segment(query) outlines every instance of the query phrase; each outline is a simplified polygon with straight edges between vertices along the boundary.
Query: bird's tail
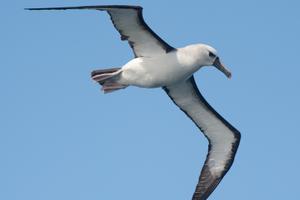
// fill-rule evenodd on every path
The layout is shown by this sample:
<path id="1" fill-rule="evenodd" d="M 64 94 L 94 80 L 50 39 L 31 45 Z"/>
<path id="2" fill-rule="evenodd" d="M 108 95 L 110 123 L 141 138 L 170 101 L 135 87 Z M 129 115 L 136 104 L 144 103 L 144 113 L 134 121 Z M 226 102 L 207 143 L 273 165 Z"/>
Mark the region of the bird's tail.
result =
<path id="1" fill-rule="evenodd" d="M 97 82 L 102 86 L 101 90 L 105 92 L 103 93 L 107 93 L 112 92 L 117 90 L 126 88 L 127 86 L 128 85 L 123 85 L 119 83 L 118 82 L 121 72 L 122 74 L 121 68 L 111 68 L 107 69 L 104 69 L 92 71 L 91 76 L 91 78 Z"/>

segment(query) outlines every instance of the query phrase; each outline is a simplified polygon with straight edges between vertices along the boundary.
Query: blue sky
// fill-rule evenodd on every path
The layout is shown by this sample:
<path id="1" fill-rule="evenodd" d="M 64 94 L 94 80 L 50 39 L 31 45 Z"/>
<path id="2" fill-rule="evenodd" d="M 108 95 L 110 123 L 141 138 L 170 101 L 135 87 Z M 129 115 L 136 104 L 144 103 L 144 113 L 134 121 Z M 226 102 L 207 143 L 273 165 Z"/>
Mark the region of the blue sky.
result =
<path id="1" fill-rule="evenodd" d="M 90 80 L 90 73 L 93 69 L 121 66 L 134 56 L 126 42 L 121 42 L 106 13 L 93 11 L 52 11 L 36 12 L 24 11 L 23 7 L 35 7 L 110 4 L 136 4 L 144 7 L 144 17 L 149 26 L 172 46 L 179 47 L 194 43 L 206 43 L 215 47 L 225 64 L 231 69 L 233 76 L 230 80 L 214 68 L 202 68 L 195 76 L 200 90 L 213 107 L 242 132 L 242 140 L 234 165 L 209 199 L 270 199 L 275 200 L 299 198 L 300 159 L 299 136 L 299 87 L 300 1 L 189 1 L 179 2 L 123 1 L 86 1 L 82 2 L 56 1 L 13 0 L 3 2 L 0 11 L 1 37 L 0 82 L 0 199 L 7 200 L 85 200 L 142 199 L 146 200 L 161 199 L 184 200 L 191 197 L 207 152 L 207 141 L 195 126 L 169 99 L 161 89 L 142 89 L 133 87 L 107 95 L 102 94 L 98 85 Z"/>

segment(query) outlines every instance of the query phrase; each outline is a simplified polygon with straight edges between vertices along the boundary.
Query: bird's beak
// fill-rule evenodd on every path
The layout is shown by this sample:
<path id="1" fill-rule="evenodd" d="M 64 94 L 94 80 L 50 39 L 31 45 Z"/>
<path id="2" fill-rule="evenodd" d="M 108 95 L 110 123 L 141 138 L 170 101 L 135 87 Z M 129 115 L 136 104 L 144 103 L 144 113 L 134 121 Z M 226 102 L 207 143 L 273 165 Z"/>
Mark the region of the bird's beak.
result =
<path id="1" fill-rule="evenodd" d="M 231 73 L 220 61 L 219 57 L 217 57 L 214 62 L 213 65 L 214 66 L 222 72 L 229 78 L 231 78 Z"/>

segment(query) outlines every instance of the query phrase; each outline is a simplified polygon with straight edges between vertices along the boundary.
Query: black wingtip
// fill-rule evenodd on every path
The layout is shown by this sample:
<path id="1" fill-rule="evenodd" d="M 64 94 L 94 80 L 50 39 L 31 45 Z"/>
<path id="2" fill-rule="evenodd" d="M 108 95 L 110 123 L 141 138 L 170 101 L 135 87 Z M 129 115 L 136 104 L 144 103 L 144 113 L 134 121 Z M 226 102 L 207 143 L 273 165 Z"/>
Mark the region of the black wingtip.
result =
<path id="1" fill-rule="evenodd" d="M 44 8 L 24 8 L 24 10 L 42 10 L 46 8 Z"/>
<path id="2" fill-rule="evenodd" d="M 53 7 L 35 8 L 23 8 L 26 10 L 60 10 L 77 9 L 96 9 L 103 10 L 111 8 L 126 9 L 142 9 L 142 7 L 141 6 L 129 5 L 94 5 L 92 6 L 77 6 L 59 7 Z"/>
<path id="3" fill-rule="evenodd" d="M 30 11 L 35 10 L 52 10 L 55 8 L 24 8 L 24 10 L 32 10 Z"/>
<path id="4" fill-rule="evenodd" d="M 46 8 L 24 8 L 24 10 L 32 10 L 30 11 L 35 10 L 62 10 L 71 9 L 68 7 L 48 7 Z"/>

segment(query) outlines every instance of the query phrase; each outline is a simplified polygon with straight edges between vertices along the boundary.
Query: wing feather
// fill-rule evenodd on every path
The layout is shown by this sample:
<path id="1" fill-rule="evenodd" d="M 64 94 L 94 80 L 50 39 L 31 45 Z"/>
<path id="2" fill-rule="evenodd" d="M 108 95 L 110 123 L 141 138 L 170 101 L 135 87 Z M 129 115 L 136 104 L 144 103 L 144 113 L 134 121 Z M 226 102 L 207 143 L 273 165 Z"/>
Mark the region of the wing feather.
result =
<path id="1" fill-rule="evenodd" d="M 29 10 L 57 10 L 80 9 L 90 9 L 94 10 L 107 11 L 110 16 L 112 22 L 114 26 L 121 35 L 121 40 L 127 40 L 135 55 L 135 57 L 150 57 L 161 54 L 170 52 L 175 49 L 169 45 L 163 40 L 145 23 L 142 12 L 143 8 L 139 6 L 117 5 L 100 5 L 98 6 L 89 6 L 67 7 L 60 7 L 38 8 L 26 8 Z"/>
<path id="2" fill-rule="evenodd" d="M 193 196 L 193 200 L 205 200 L 214 190 L 230 168 L 234 160 L 235 155 L 239 145 L 240 137 L 240 133 L 210 106 L 201 94 L 196 85 L 193 75 L 191 78 L 184 82 L 173 86 L 163 88 L 175 104 L 189 117 L 204 134 L 209 141 L 208 152 L 204 165 L 202 169 L 196 189 Z"/>

